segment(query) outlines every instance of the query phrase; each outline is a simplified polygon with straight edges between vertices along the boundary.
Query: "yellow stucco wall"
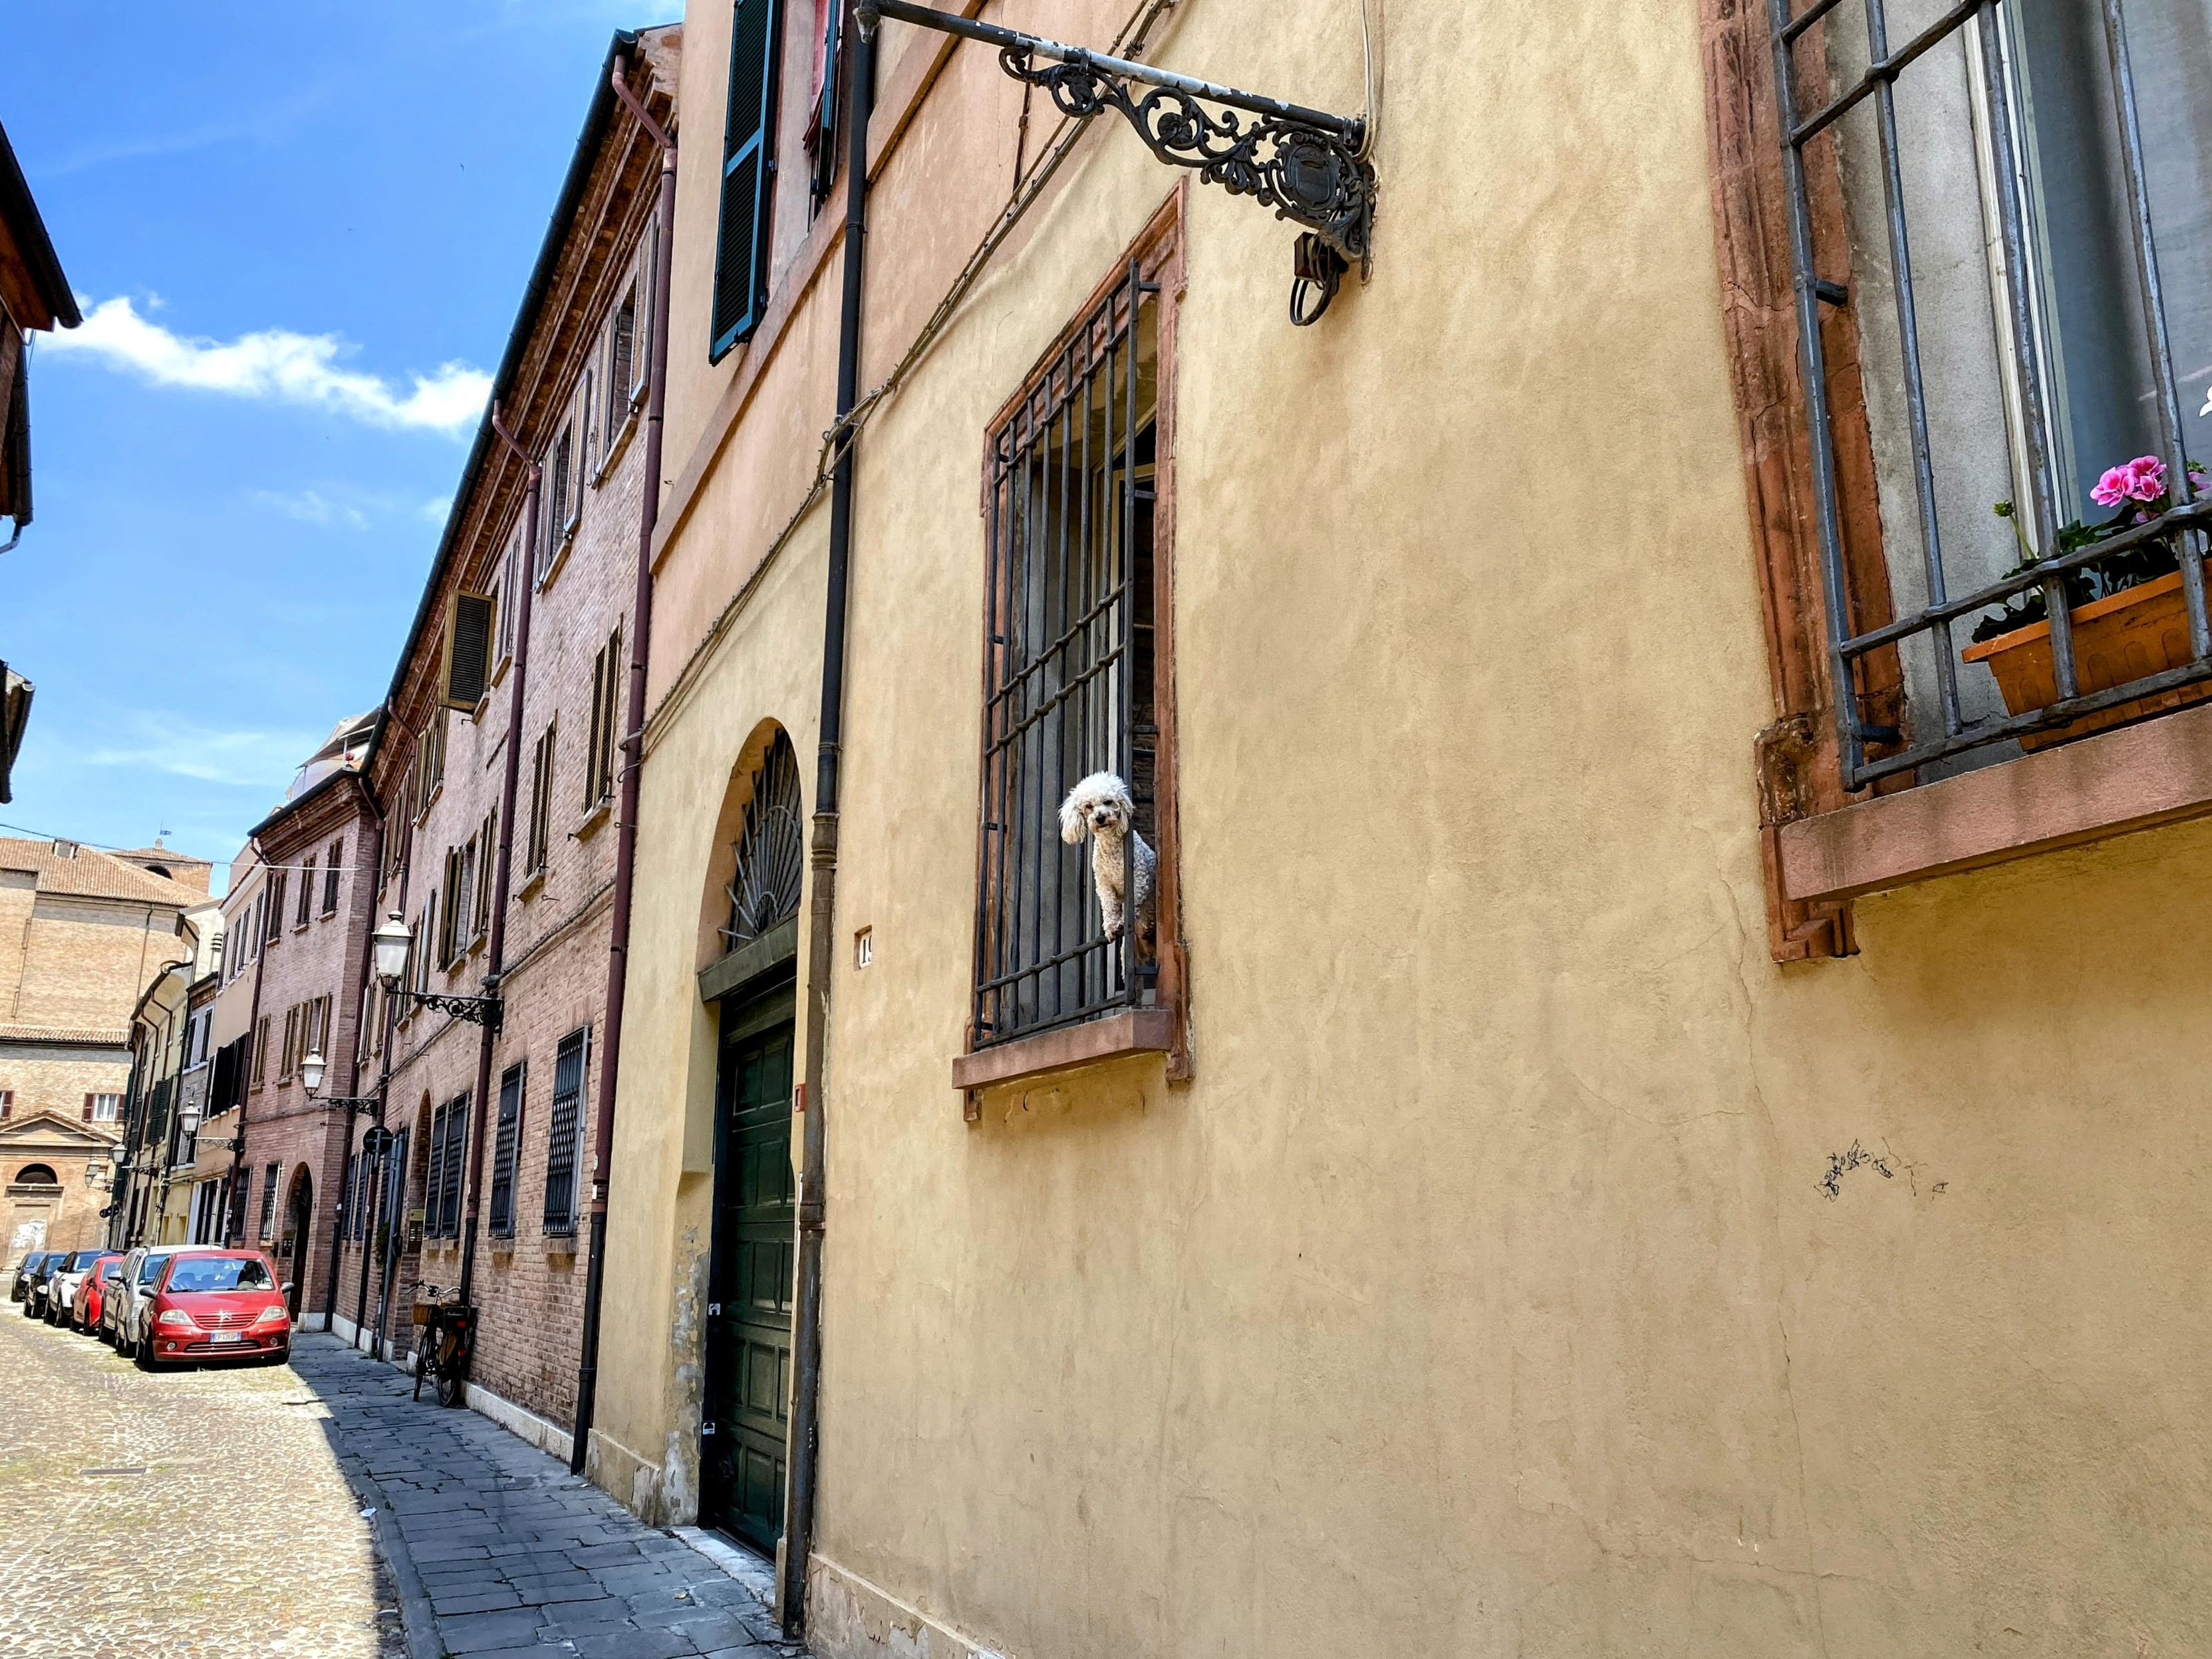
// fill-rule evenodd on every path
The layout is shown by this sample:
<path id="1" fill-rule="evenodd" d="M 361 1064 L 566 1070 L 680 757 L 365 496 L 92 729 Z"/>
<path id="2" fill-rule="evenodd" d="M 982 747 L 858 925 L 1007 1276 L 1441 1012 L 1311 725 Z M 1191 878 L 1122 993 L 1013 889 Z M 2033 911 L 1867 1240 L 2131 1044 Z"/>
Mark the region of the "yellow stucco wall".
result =
<path id="1" fill-rule="evenodd" d="M 824 1651 L 960 1637 L 1022 1659 L 1123 1655 L 2185 1653 L 2212 1644 L 2207 1510 L 2202 1019 L 2212 826 L 2184 826 L 1860 902 L 1858 957 L 1778 969 L 1766 957 L 1750 738 L 1771 714 L 1719 311 L 1695 17 L 1686 7 L 1393 4 L 1375 278 L 1310 331 L 1285 323 L 1290 232 L 1247 202 L 1193 188 L 1180 338 L 1176 557 L 1184 931 L 1190 942 L 1197 1080 L 1170 1090 L 1152 1060 L 990 1093 L 972 1127 L 948 1080 L 964 1024 L 972 920 L 981 556 L 976 477 L 987 422 L 1175 182 L 1119 125 L 1106 126 L 862 447 L 854 550 L 838 939 L 872 927 L 874 965 L 834 964 L 817 1613 Z M 611 1231 L 599 1478 L 660 1519 L 696 1504 L 696 1283 L 707 1217 L 696 1126 L 711 1104 L 711 1027 L 693 988 L 711 835 L 740 745 L 768 718 L 790 728 L 811 796 L 825 512 L 818 510 L 656 732 L 645 792 Z M 666 562 L 655 681 L 665 687 L 810 472 L 835 347 L 833 283 L 752 435 L 741 428 Z M 1355 9 L 1195 0 L 1158 51 L 1169 64 L 1343 108 L 1358 98 Z M 871 306 L 913 237 L 939 255 L 1006 181 L 999 101 L 966 124 L 933 104 L 879 181 Z M 1067 8 L 1053 27 L 1110 34 L 1107 8 Z M 871 333 L 872 368 L 912 331 Z"/>

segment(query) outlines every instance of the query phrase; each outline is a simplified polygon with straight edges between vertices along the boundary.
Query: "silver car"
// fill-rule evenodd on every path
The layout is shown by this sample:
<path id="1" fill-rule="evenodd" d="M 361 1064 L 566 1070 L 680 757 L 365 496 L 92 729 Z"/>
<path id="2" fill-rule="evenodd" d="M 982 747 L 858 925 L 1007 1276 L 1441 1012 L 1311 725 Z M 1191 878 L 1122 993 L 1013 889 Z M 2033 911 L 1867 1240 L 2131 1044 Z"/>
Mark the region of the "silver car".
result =
<path id="1" fill-rule="evenodd" d="M 102 1312 L 103 1328 L 111 1334 L 117 1352 L 126 1358 L 137 1356 L 148 1339 L 145 1326 L 151 1300 L 163 1265 L 170 1256 L 200 1247 L 174 1245 L 136 1248 L 126 1255 L 116 1293 L 106 1298 Z"/>

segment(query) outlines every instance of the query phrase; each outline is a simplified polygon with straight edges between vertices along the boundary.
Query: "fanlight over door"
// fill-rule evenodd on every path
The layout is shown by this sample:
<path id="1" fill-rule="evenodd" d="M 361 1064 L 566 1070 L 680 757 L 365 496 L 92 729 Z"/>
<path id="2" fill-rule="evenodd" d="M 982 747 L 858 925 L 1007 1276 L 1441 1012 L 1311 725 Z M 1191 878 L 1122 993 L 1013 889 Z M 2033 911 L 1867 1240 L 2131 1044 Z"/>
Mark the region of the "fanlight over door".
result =
<path id="1" fill-rule="evenodd" d="M 757 939 L 797 913 L 800 900 L 805 857 L 799 779 L 795 756 L 787 734 L 778 732 L 756 774 L 742 830 L 734 844 L 735 866 L 727 891 L 731 905 L 729 921 L 722 930 L 726 949 L 734 951 Z"/>

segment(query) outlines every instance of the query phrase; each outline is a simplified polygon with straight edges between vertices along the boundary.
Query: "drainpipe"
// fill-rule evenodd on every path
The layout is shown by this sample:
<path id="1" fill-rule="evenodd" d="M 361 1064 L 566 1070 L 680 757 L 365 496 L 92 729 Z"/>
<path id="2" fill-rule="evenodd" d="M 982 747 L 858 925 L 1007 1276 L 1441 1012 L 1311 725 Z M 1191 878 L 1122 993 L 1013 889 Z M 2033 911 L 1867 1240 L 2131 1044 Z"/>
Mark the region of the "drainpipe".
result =
<path id="1" fill-rule="evenodd" d="M 498 997 L 503 975 L 503 951 L 511 875 L 512 835 L 519 781 L 520 746 L 523 726 L 534 578 L 518 568 L 516 623 L 494 892 L 482 995 Z M 463 1306 L 471 1306 L 483 1181 L 483 1170 L 492 1071 L 499 1024 L 494 1018 L 481 1024 L 459 1300 Z M 490 414 L 490 427 L 527 472 L 524 544 L 534 562 L 538 544 L 542 471 L 507 429 L 495 404 Z"/>
<path id="2" fill-rule="evenodd" d="M 257 929 L 262 937 L 255 939 L 255 985 L 250 1006 L 242 1083 L 239 1091 L 238 1120 L 234 1127 L 232 1168 L 224 1195 L 223 1242 L 235 1249 L 244 1244 L 244 1216 L 239 1201 L 240 1173 L 246 1141 L 247 1105 L 255 1079 L 253 1071 L 258 1059 L 259 1011 L 265 969 L 266 919 Z M 257 842 L 249 841 L 258 861 L 261 854 Z M 247 906 L 246 914 L 252 918 L 255 907 Z M 267 876 L 264 875 L 264 896 L 268 890 Z M 234 1223 L 238 1237 L 232 1237 Z"/>
<path id="3" fill-rule="evenodd" d="M 368 1183 L 368 1209 L 363 1234 L 356 1302 L 356 1347 L 365 1324 L 371 1253 L 375 1251 L 376 1231 L 388 1152 L 380 1147 Z M 380 1044 L 380 1073 L 372 1122 L 379 1130 L 386 1127 L 398 1000 L 387 994 L 381 998 L 382 1030 Z M 379 814 L 380 876 L 382 843 L 391 834 L 387 814 L 363 783 L 364 797 Z M 398 908 L 404 915 L 411 859 L 402 860 Z M 362 945 L 365 976 L 374 976 L 373 928 Z M 411 828 L 403 823 L 400 834 L 410 836 Z M 372 921 L 378 906 L 371 903 Z"/>
<path id="4" fill-rule="evenodd" d="M 823 1079 L 835 924 L 842 720 L 856 433 L 848 430 L 842 440 L 832 481 L 816 805 L 810 854 L 812 878 L 806 994 L 809 1013 L 804 1064 L 803 1166 L 800 1174 L 794 1320 L 794 1367 L 786 1534 L 778 1607 L 784 1632 L 795 1639 L 803 1629 L 818 1462 L 817 1412 L 821 1364 L 822 1256 L 825 1224 L 826 1097 Z M 840 424 L 850 416 L 857 399 L 868 184 L 868 128 L 872 106 L 876 34 L 855 18 L 850 25 L 851 83 L 843 270 L 836 414 Z"/>
<path id="5" fill-rule="evenodd" d="M 358 1055 L 360 1032 L 356 1030 L 353 1055 L 348 1060 L 343 1152 L 340 1164 L 340 1195 L 335 1210 L 326 1294 L 325 1333 L 335 1335 L 335 1314 L 349 1204 L 357 1206 L 357 1186 L 347 1183 L 347 1174 L 353 1171 L 353 1145 L 357 1111 L 355 1097 L 359 1080 Z M 378 809 L 363 776 L 356 772 L 353 781 L 364 809 L 376 816 L 374 857 L 359 867 L 370 872 L 371 882 L 381 872 L 385 829 L 384 814 Z M 366 941 L 375 919 L 374 890 L 372 884 L 363 945 L 364 956 L 373 949 Z M 365 993 L 374 960 L 365 960 L 360 989 Z"/>
<path id="6" fill-rule="evenodd" d="M 398 1208 L 385 1220 L 386 1241 L 379 1255 L 379 1306 L 376 1329 L 370 1352 L 388 1361 L 392 1356 L 388 1333 L 392 1273 L 405 1212 L 406 1169 L 401 1165 Z M 398 997 L 386 995 L 384 1043 L 378 1095 L 380 1126 L 388 1129 L 387 1115 L 398 1011 L 403 1005 Z M 368 1249 L 374 1247 L 376 1224 L 382 1196 L 390 1182 L 390 1148 L 388 1138 L 379 1153 L 376 1188 L 372 1199 L 369 1239 L 365 1242 L 363 1274 L 365 1289 Z M 399 914 L 406 914 L 418 825 L 410 822 L 401 827 L 406 842 L 400 869 Z"/>
<path id="7" fill-rule="evenodd" d="M 678 152 L 675 142 L 651 117 L 626 84 L 628 58 L 617 58 L 611 88 L 661 151 L 657 245 L 653 270 L 644 456 L 646 477 L 641 495 L 616 860 L 599 1076 L 596 1099 L 586 1278 L 570 1466 L 572 1474 L 584 1473 L 595 1410 L 597 1363 L 605 1276 L 607 1209 L 632 908 L 653 592 L 653 544 L 660 495 L 667 348 L 666 320 L 671 293 Z"/>

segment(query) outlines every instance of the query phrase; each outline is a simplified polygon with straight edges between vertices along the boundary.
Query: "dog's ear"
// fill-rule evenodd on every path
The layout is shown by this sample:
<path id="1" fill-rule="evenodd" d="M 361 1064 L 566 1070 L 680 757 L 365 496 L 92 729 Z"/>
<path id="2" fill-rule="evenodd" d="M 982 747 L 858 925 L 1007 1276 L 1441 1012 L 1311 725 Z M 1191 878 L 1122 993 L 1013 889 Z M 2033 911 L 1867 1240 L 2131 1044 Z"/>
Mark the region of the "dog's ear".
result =
<path id="1" fill-rule="evenodd" d="M 1072 791 L 1059 809 L 1060 825 L 1063 841 L 1071 844 L 1079 843 L 1084 838 L 1086 828 L 1085 820 L 1078 804 L 1079 791 Z"/>

